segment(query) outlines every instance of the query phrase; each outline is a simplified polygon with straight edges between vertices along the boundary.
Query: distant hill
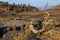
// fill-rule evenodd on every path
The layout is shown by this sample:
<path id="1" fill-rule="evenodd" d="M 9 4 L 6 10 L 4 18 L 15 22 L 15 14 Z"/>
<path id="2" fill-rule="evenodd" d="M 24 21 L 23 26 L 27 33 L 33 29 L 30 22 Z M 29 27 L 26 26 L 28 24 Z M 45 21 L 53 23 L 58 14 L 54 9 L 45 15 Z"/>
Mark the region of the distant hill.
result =
<path id="1" fill-rule="evenodd" d="M 50 9 L 55 9 L 60 10 L 60 3 L 59 5 L 54 6 Z"/>
<path id="2" fill-rule="evenodd" d="M 28 12 L 28 11 L 32 12 L 36 12 L 40 10 L 39 9 L 35 7 L 30 5 L 31 4 L 25 5 L 27 4 L 18 4 L 12 3 L 14 4 L 9 4 L 8 2 L 4 2 L 0 1 L 0 11 L 5 11 L 6 12 L 7 11 L 12 12 L 10 11 L 17 13 L 24 12 Z"/>
<path id="3" fill-rule="evenodd" d="M 56 12 L 60 13 L 60 4 L 55 6 L 54 6 L 46 10 L 53 12 L 58 13 Z"/>

